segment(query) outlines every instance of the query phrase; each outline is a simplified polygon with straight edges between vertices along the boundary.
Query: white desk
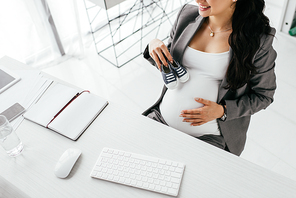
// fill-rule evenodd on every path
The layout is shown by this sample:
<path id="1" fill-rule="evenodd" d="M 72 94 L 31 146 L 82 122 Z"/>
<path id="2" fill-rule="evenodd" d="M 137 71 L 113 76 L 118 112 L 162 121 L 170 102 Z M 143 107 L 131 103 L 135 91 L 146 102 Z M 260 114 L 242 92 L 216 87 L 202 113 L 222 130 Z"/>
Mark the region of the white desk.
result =
<path id="1" fill-rule="evenodd" d="M 25 197 L 53 197 L 57 198 L 61 197 L 82 198 L 80 197 L 121 198 L 170 197 L 161 194 L 113 183 L 91 178 L 90 173 L 103 147 L 109 147 L 182 162 L 186 164 L 185 172 L 178 197 L 188 198 L 205 197 L 222 198 L 240 197 L 255 198 L 275 197 L 284 198 L 296 196 L 296 182 L 258 166 L 238 157 L 200 141 L 195 138 L 163 125 L 141 115 L 136 114 L 118 105 L 111 102 L 107 107 L 76 142 L 70 140 L 52 131 L 25 120 L 16 131 L 26 146 L 23 154 L 15 158 L 8 157 L 2 148 L 0 151 L 0 184 L 7 182 L 13 187 L 18 189 L 17 193 L 23 192 Z M 52 173 L 56 163 L 62 153 L 70 147 L 82 149 L 82 155 L 67 179 L 59 179 Z M 4 57 L 0 62 L 4 64 L 9 63 L 15 66 L 22 66 L 22 64 Z"/>

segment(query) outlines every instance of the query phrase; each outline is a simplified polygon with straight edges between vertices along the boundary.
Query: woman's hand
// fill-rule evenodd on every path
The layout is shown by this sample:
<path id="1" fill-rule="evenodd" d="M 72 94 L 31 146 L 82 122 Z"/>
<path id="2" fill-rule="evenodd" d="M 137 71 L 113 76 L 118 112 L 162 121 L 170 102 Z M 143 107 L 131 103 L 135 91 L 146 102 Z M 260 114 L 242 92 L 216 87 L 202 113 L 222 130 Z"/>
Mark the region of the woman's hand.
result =
<path id="1" fill-rule="evenodd" d="M 208 100 L 207 100 L 200 98 L 195 98 L 195 101 L 200 103 L 204 104 L 204 106 L 196 109 L 184 110 L 181 112 L 180 117 L 184 117 L 183 122 L 188 122 L 192 123 L 189 125 L 194 126 L 199 126 L 215 119 L 220 118 L 223 116 L 224 112 L 222 105 L 220 105 L 215 102 Z"/>
<path id="2" fill-rule="evenodd" d="M 150 55 L 156 63 L 160 71 L 161 71 L 161 64 L 167 66 L 168 64 L 165 57 L 171 62 L 173 62 L 173 59 L 166 46 L 161 40 L 157 39 L 153 39 L 149 44 L 149 53 Z"/>

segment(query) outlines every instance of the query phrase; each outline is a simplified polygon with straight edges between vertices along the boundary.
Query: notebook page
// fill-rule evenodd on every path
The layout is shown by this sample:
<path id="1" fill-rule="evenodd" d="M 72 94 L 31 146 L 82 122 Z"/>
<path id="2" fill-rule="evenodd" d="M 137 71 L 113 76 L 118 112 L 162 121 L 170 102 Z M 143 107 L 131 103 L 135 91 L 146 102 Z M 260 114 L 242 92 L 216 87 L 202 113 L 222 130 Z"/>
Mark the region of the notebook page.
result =
<path id="1" fill-rule="evenodd" d="M 46 127 L 47 125 L 53 118 L 75 95 L 78 91 L 70 87 L 61 84 L 57 84 L 53 86 L 55 87 L 50 88 L 46 94 L 34 105 L 24 114 L 24 117 L 29 120 Z"/>
<path id="2" fill-rule="evenodd" d="M 49 126 L 49 128 L 60 133 L 65 136 L 69 137 L 69 138 L 74 140 L 78 138 L 79 136 L 88 126 L 95 118 L 104 108 L 108 103 L 105 99 L 90 93 L 84 92 L 79 96 L 62 112 L 59 115 Z"/>

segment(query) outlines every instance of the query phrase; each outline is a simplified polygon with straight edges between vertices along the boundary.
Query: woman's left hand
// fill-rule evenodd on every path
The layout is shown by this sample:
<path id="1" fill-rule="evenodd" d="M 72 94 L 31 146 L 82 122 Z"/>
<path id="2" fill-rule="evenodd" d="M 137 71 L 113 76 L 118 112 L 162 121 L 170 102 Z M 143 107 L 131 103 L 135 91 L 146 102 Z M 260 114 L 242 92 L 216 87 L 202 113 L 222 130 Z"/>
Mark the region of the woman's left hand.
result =
<path id="1" fill-rule="evenodd" d="M 189 122 L 191 126 L 199 126 L 215 119 L 220 118 L 223 116 L 224 112 L 222 105 L 220 105 L 215 102 L 208 100 L 207 100 L 200 98 L 195 98 L 195 101 L 200 103 L 204 104 L 204 106 L 196 109 L 184 110 L 181 112 L 180 117 L 184 117 L 183 122 Z"/>

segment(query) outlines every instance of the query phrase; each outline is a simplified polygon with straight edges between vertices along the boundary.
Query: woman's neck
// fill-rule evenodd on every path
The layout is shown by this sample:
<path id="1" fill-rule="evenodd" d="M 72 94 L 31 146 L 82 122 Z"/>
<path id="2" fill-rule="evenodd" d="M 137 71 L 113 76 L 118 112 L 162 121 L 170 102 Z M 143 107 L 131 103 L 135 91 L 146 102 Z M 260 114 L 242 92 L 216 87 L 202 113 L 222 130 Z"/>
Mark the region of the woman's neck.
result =
<path id="1" fill-rule="evenodd" d="M 221 17 L 213 16 L 209 16 L 207 20 L 208 20 L 208 24 L 214 32 L 215 31 L 222 31 L 227 29 L 232 28 L 232 16 L 230 17 Z"/>

